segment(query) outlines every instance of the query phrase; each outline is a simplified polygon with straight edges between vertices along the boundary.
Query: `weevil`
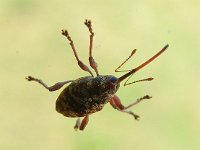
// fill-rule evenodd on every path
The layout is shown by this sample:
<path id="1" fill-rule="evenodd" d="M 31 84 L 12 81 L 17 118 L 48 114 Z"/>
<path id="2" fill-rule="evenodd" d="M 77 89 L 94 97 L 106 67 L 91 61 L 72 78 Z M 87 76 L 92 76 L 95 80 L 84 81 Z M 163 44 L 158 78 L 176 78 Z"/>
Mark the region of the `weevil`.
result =
<path id="1" fill-rule="evenodd" d="M 89 30 L 90 35 L 89 44 L 89 61 L 91 68 L 95 71 L 96 77 L 92 72 L 87 65 L 84 64 L 79 58 L 73 42 L 67 30 L 62 30 L 62 34 L 68 41 L 70 45 L 79 66 L 83 70 L 89 73 L 91 75 L 72 80 L 68 80 L 63 82 L 59 82 L 53 85 L 54 86 L 49 86 L 39 79 L 31 76 L 25 77 L 29 81 L 36 81 L 44 87 L 51 92 L 58 90 L 66 84 L 70 83 L 61 93 L 58 97 L 56 101 L 56 111 L 62 114 L 67 117 L 78 118 L 73 129 L 78 130 L 84 130 L 84 129 L 88 123 L 89 119 L 89 115 L 99 111 L 103 108 L 105 104 L 110 103 L 113 108 L 121 112 L 127 113 L 133 116 L 136 120 L 140 119 L 138 115 L 128 109 L 139 103 L 140 101 L 151 98 L 152 96 L 146 95 L 138 99 L 127 106 L 124 106 L 121 102 L 120 98 L 115 94 L 120 87 L 120 83 L 126 79 L 124 86 L 143 81 L 150 81 L 154 79 L 152 77 L 132 82 L 128 82 L 132 75 L 147 65 L 155 59 L 167 49 L 169 45 L 165 45 L 161 50 L 149 59 L 137 67 L 133 69 L 127 70 L 118 70 L 136 53 L 136 49 L 133 50 L 128 58 L 115 69 L 115 72 L 127 72 L 118 78 L 112 75 L 100 75 L 98 71 L 98 67 L 92 55 L 93 40 L 94 34 L 91 21 L 86 19 L 84 23 Z M 83 119 L 81 120 L 81 116 Z"/>

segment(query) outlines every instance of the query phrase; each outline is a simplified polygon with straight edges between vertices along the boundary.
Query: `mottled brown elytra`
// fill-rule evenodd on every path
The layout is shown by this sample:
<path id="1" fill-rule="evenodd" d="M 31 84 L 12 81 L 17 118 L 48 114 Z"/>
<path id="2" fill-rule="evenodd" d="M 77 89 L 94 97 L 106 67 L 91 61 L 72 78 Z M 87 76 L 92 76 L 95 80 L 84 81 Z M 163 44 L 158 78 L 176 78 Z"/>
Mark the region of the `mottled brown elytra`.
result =
<path id="1" fill-rule="evenodd" d="M 64 85 L 68 83 L 72 83 L 63 90 L 59 96 L 56 101 L 56 111 L 62 114 L 67 117 L 71 117 L 78 118 L 74 127 L 75 129 L 84 130 L 89 120 L 89 115 L 99 111 L 103 108 L 105 104 L 110 103 L 112 107 L 121 112 L 127 113 L 133 116 L 137 121 L 140 117 L 128 109 L 133 106 L 137 104 L 141 101 L 145 99 L 150 99 L 152 96 L 146 95 L 138 99 L 134 102 L 127 106 L 124 106 L 121 102 L 118 96 L 115 95 L 121 83 L 124 79 L 128 78 L 124 85 L 124 86 L 138 82 L 145 81 L 150 81 L 154 79 L 152 77 L 128 83 L 128 81 L 132 75 L 144 67 L 155 59 L 168 48 L 168 44 L 162 48 L 159 52 L 145 62 L 133 69 L 129 70 L 119 70 L 134 54 L 136 52 L 136 48 L 132 51 L 130 56 L 114 71 L 117 72 L 127 72 L 127 73 L 118 78 L 112 75 L 99 75 L 97 64 L 94 60 L 92 54 L 93 39 L 94 33 L 92 28 L 92 24 L 90 20 L 85 20 L 85 24 L 89 30 L 90 34 L 89 55 L 89 61 L 90 65 L 94 70 L 97 76 L 94 76 L 89 67 L 84 64 L 79 58 L 72 40 L 69 35 L 67 30 L 62 30 L 62 34 L 67 38 L 72 49 L 79 66 L 82 70 L 87 71 L 91 76 L 82 77 L 75 80 L 70 80 L 62 82 L 59 82 L 51 86 L 46 85 L 42 80 L 35 78 L 31 76 L 25 77 L 29 81 L 35 81 L 39 83 L 43 86 L 50 91 L 55 91 L 59 89 Z M 80 117 L 84 117 L 81 122 Z"/>

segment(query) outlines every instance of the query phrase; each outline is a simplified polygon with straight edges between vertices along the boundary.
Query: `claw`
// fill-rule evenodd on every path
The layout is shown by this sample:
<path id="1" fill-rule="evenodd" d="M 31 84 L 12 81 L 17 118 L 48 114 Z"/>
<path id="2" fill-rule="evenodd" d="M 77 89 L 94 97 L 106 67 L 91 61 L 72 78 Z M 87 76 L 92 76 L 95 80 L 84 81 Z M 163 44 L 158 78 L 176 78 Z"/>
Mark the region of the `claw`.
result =
<path id="1" fill-rule="evenodd" d="M 151 99 L 152 97 L 153 96 L 146 95 L 140 99 Z"/>
<path id="2" fill-rule="evenodd" d="M 29 81 L 35 80 L 34 79 L 34 77 L 30 76 L 24 78 L 27 79 Z"/>
<path id="3" fill-rule="evenodd" d="M 135 114 L 131 111 L 130 110 L 130 114 L 134 117 L 135 120 L 139 121 L 140 116 Z"/>
<path id="4" fill-rule="evenodd" d="M 62 29 L 64 30 L 62 30 L 62 35 L 67 36 L 69 35 L 67 30 Z"/>
<path id="5" fill-rule="evenodd" d="M 136 115 L 134 116 L 135 120 L 139 121 L 140 117 L 141 116 Z"/>
<path id="6" fill-rule="evenodd" d="M 91 25 L 91 20 L 88 20 L 86 19 L 84 24 L 89 28 L 91 28 L 92 24 Z"/>

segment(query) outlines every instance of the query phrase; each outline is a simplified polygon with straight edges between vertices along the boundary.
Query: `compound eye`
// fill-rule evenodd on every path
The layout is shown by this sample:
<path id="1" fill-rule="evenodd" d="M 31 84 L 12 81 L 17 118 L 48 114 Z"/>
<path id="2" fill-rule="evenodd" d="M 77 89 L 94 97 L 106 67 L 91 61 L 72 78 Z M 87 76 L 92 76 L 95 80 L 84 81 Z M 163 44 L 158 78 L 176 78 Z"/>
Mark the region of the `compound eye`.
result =
<path id="1" fill-rule="evenodd" d="M 110 80 L 113 84 L 114 83 L 117 81 L 117 78 L 115 77 L 111 77 Z"/>

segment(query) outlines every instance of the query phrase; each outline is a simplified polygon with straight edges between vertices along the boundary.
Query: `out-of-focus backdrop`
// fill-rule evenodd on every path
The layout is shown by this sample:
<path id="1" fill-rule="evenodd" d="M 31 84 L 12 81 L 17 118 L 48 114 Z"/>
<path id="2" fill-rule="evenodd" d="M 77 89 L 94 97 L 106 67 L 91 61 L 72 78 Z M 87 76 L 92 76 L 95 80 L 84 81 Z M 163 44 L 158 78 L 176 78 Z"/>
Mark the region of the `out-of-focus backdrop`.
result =
<path id="1" fill-rule="evenodd" d="M 0 0 L 0 7 L 0 88 L 0 150 L 53 150 L 57 149 L 62 150 L 70 149 L 75 150 L 97 150 L 108 149 L 118 150 L 127 149 L 148 150 L 196 150 L 200 148 L 200 100 L 199 95 L 200 87 L 199 83 L 200 71 L 200 28 L 200 2 L 196 0 L 184 1 L 175 0 L 167 1 L 161 1 L 151 0 L 147 1 L 129 0 L 121 1 L 107 0 L 87 0 L 83 1 L 69 0 L 54 1 L 44 0 Z M 68 43 L 61 33 L 61 29 L 68 29 L 81 59 L 88 64 L 89 31 L 84 24 L 84 19 L 91 19 L 95 33 L 93 55 L 99 66 L 99 74 L 112 74 L 118 77 L 124 73 L 115 73 L 114 70 L 122 61 L 126 59 L 134 48 L 138 49 L 136 55 L 123 67 L 130 70 L 146 60 L 162 48 L 166 44 L 170 44 L 169 49 L 153 62 L 132 77 L 131 81 L 154 76 L 155 81 L 139 83 L 125 87 L 121 86 L 117 94 L 125 105 L 146 94 L 153 95 L 152 99 L 142 103 L 131 109 L 142 118 L 137 122 L 129 115 L 118 112 L 107 104 L 102 111 L 90 116 L 90 121 L 84 132 L 75 132 L 73 128 L 75 119 L 65 117 L 55 111 L 55 101 L 61 90 L 50 93 L 39 84 L 25 81 L 25 76 L 30 75 L 41 78 L 50 85 L 58 81 L 71 80 L 88 74 L 79 68 Z"/>

